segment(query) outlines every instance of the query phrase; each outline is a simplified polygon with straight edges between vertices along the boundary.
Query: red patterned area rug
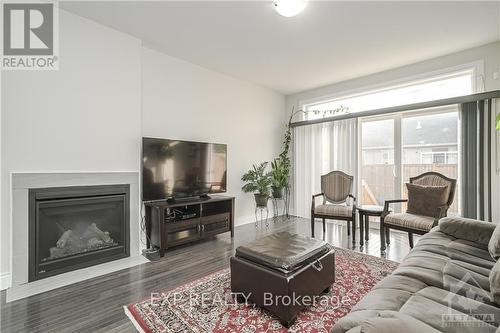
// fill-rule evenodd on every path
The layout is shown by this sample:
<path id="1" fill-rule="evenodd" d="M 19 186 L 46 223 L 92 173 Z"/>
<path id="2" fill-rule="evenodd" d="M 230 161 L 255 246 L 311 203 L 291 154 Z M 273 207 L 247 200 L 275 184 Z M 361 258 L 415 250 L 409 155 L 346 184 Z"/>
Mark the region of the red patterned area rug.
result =
<path id="1" fill-rule="evenodd" d="M 127 315 L 139 331 L 147 333 L 202 332 L 230 333 L 235 332 L 288 332 L 277 319 L 266 311 L 254 306 L 235 302 L 230 290 L 230 272 L 228 268 L 183 285 L 172 290 L 155 293 L 141 302 L 130 304 L 124 308 Z M 336 281 L 332 286 L 330 293 L 321 296 L 320 300 L 299 314 L 295 323 L 288 331 L 293 332 L 328 332 L 338 319 L 346 315 L 351 309 L 376 283 L 389 274 L 397 267 L 399 263 L 349 250 L 336 248 L 335 256 L 336 266 Z"/>

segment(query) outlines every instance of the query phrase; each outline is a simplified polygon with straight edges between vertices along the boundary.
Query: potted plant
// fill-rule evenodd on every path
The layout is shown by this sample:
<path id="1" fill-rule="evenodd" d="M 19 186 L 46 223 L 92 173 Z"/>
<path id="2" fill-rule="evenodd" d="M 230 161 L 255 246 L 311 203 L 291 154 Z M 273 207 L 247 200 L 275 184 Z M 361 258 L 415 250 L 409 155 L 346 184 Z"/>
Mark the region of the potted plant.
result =
<path id="1" fill-rule="evenodd" d="M 284 190 L 288 186 L 289 176 L 289 169 L 286 162 L 283 158 L 279 157 L 274 160 L 271 164 L 271 173 L 272 184 L 271 189 L 272 187 L 272 193 L 273 197 L 277 199 L 282 199 Z"/>
<path id="2" fill-rule="evenodd" d="M 251 169 L 246 173 L 241 178 L 245 183 L 242 188 L 243 192 L 248 193 L 254 193 L 256 204 L 258 206 L 266 206 L 269 198 L 270 192 L 270 188 L 272 181 L 270 174 L 266 172 L 266 169 L 268 162 L 264 162 L 257 166 L 253 165 Z"/>
<path id="3" fill-rule="evenodd" d="M 273 184 L 273 197 L 278 199 L 283 197 L 284 193 L 283 194 L 284 190 L 288 191 L 291 165 L 291 161 L 289 155 L 289 151 L 291 143 L 292 137 L 291 130 L 291 126 L 293 115 L 297 113 L 293 109 L 288 122 L 285 127 L 284 138 L 282 144 L 282 151 L 279 155 L 271 164 L 272 169 L 271 173 Z"/>

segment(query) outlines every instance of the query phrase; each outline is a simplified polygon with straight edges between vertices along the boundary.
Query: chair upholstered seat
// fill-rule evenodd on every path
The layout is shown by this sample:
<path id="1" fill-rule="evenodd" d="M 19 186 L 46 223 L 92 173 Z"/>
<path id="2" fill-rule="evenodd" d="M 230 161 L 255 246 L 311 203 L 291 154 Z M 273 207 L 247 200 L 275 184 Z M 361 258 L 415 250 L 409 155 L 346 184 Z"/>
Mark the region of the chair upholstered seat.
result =
<path id="1" fill-rule="evenodd" d="M 323 234 L 326 234 L 326 219 L 343 220 L 347 222 L 347 231 L 348 237 L 351 233 L 351 223 L 352 225 L 352 242 L 355 243 L 356 217 L 356 199 L 352 194 L 354 177 L 338 170 L 336 170 L 321 176 L 321 192 L 312 196 L 311 215 L 311 234 L 314 238 L 314 226 L 316 217 L 322 219 L 323 227 Z M 316 198 L 322 198 L 322 204 L 316 205 Z"/>
<path id="2" fill-rule="evenodd" d="M 344 205 L 328 204 L 323 204 L 315 207 L 314 212 L 314 213 L 319 215 L 338 216 L 348 217 L 352 216 L 353 211 L 353 207 L 351 206 Z"/>
<path id="3" fill-rule="evenodd" d="M 406 213 L 393 213 L 385 216 L 384 223 L 386 224 L 419 230 L 426 231 L 430 231 L 434 225 L 435 220 L 431 217 Z"/>
<path id="4" fill-rule="evenodd" d="M 409 179 L 409 183 L 407 183 L 408 199 L 403 199 L 385 200 L 383 212 L 381 218 L 380 239 L 382 252 L 386 251 L 386 245 L 390 245 L 390 228 L 402 230 L 408 232 L 408 239 L 411 249 L 414 245 L 413 234 L 417 234 L 422 235 L 428 232 L 436 225 L 438 220 L 446 216 L 449 208 L 453 203 L 456 185 L 456 180 L 445 176 L 436 172 L 430 171 Z M 407 202 L 408 204 L 406 213 L 391 213 L 390 205 L 403 202 Z M 442 192 L 444 186 L 446 190 Z M 444 205 L 442 201 L 446 202 Z"/>

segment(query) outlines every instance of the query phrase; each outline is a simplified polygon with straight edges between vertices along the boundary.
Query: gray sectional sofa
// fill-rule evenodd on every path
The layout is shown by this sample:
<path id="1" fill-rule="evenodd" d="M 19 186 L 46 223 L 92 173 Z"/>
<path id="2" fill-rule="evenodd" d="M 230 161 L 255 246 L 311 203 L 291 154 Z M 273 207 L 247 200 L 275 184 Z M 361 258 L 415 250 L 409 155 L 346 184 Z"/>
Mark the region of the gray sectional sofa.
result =
<path id="1" fill-rule="evenodd" d="M 338 321 L 331 330 L 332 333 L 379 333 L 469 332 L 477 333 L 484 332 L 500 332 L 500 261 L 495 261 L 500 255 L 500 225 L 469 219 L 448 217 L 440 220 L 439 225 L 423 236 L 395 271 L 376 285 L 352 310 L 349 314 Z"/>

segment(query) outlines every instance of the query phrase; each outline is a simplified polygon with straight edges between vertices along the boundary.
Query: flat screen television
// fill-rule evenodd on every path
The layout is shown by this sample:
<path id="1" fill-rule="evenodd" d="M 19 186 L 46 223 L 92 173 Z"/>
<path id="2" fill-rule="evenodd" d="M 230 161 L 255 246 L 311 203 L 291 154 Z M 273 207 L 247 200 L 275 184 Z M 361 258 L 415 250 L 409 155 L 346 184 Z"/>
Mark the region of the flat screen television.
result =
<path id="1" fill-rule="evenodd" d="M 201 196 L 206 196 L 212 193 L 221 193 L 226 191 L 227 161 L 227 145 L 223 144 L 196 142 L 143 137 L 142 142 L 143 161 L 142 174 L 142 201 L 149 201 Z"/>

